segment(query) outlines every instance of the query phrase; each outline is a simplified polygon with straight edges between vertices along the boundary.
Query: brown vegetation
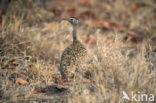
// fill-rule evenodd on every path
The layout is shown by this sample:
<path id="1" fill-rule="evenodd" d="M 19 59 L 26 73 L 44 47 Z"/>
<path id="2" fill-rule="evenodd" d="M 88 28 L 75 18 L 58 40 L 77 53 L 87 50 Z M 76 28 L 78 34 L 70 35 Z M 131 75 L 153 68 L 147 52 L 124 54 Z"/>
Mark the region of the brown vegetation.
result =
<path id="1" fill-rule="evenodd" d="M 156 49 L 156 15 L 155 0 L 144 0 L 140 1 L 136 0 L 79 0 L 75 1 L 71 0 L 54 0 L 45 2 L 46 7 L 44 9 L 39 7 L 38 5 L 30 0 L 12 0 L 4 14 L 3 14 L 0 26 L 0 102 L 33 102 L 66 103 L 128 103 L 130 102 L 122 99 L 122 91 L 125 91 L 129 96 L 131 92 L 138 93 L 139 90 L 141 93 L 152 94 L 156 95 Z M 59 68 L 60 58 L 63 51 L 72 41 L 72 37 L 71 33 L 72 27 L 68 22 L 63 21 L 59 23 L 57 20 L 64 17 L 70 17 L 75 16 L 79 18 L 81 22 L 80 26 L 78 28 L 78 36 L 87 49 L 88 53 L 87 61 L 80 69 L 82 71 L 79 77 L 73 82 L 65 86 L 61 84 L 60 74 L 58 68 Z M 143 103 L 142 101 L 137 103 Z"/>

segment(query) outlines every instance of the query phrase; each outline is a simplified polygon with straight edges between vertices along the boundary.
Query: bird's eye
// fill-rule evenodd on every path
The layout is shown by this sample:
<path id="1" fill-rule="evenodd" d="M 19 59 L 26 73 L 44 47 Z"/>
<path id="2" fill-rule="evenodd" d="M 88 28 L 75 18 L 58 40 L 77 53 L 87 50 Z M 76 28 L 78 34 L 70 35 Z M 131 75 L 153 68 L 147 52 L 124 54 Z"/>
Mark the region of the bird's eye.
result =
<path id="1" fill-rule="evenodd" d="M 79 20 L 75 18 L 70 18 L 70 20 L 71 22 L 76 24 L 79 23 Z"/>
<path id="2" fill-rule="evenodd" d="M 71 18 L 71 21 L 74 21 L 74 18 Z"/>

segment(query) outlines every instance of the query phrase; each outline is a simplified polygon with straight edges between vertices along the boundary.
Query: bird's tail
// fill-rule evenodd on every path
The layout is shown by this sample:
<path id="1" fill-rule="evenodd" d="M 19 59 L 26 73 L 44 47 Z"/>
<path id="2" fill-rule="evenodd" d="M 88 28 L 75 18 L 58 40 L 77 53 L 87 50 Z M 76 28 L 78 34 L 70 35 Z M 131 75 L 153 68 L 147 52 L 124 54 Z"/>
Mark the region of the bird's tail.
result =
<path id="1" fill-rule="evenodd" d="M 62 80 L 67 80 L 67 77 L 63 71 L 61 67 L 59 69 L 60 71 Z"/>

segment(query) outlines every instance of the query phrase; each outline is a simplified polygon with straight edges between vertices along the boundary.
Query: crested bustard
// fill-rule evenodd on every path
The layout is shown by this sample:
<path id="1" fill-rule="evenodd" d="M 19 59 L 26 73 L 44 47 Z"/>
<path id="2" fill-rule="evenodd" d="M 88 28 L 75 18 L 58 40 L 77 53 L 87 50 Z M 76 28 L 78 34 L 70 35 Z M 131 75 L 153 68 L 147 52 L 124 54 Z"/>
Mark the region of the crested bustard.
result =
<path id="1" fill-rule="evenodd" d="M 73 17 L 69 18 L 64 18 L 61 20 L 65 20 L 69 22 L 70 22 L 73 27 L 72 35 L 73 39 L 72 45 L 71 43 L 67 48 L 66 46 L 66 48 L 63 52 L 61 57 L 60 68 L 60 72 L 63 80 L 67 80 L 70 78 L 68 77 L 73 77 L 76 70 L 79 69 L 80 65 L 85 61 L 85 58 L 87 54 L 87 50 L 85 48 L 79 40 L 77 40 L 77 25 L 79 24 L 79 20 L 77 18 Z"/>

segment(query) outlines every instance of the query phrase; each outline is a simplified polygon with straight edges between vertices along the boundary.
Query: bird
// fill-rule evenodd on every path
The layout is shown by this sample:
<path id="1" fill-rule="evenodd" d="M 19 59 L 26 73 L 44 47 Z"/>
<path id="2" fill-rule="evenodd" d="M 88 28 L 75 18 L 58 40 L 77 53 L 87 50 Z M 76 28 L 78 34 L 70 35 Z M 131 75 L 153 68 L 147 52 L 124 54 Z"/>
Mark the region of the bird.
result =
<path id="1" fill-rule="evenodd" d="M 64 80 L 68 81 L 68 80 L 73 78 L 74 76 L 74 75 L 79 68 L 85 61 L 87 53 L 87 51 L 83 44 L 77 39 L 77 26 L 79 23 L 80 22 L 78 18 L 74 17 L 69 17 L 71 18 L 63 18 L 62 20 L 68 21 L 72 26 L 73 27 L 72 34 L 73 41 L 72 42 L 69 46 L 66 47 L 62 54 L 60 64 L 60 68 L 59 68 L 62 80 Z"/>

